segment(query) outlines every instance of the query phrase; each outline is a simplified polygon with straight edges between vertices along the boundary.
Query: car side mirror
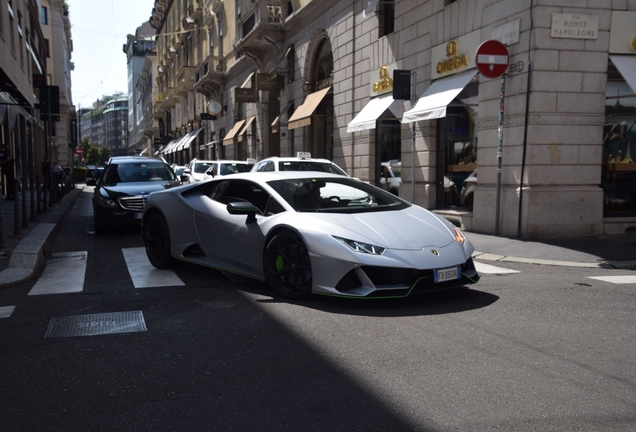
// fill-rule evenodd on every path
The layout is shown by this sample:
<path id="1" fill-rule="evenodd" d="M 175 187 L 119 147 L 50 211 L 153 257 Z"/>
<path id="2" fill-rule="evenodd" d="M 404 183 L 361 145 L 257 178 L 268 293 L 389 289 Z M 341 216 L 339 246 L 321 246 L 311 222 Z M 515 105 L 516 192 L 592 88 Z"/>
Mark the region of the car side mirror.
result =
<path id="1" fill-rule="evenodd" d="M 227 210 L 229 214 L 236 215 L 247 215 L 246 223 L 251 223 L 256 221 L 256 214 L 260 211 L 252 203 L 248 202 L 231 202 L 227 204 Z"/>

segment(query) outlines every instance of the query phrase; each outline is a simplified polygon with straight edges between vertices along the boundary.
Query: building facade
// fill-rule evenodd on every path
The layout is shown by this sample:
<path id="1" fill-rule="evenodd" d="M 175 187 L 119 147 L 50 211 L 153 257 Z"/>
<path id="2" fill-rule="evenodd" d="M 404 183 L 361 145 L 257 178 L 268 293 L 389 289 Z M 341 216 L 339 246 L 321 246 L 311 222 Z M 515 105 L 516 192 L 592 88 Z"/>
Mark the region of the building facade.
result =
<path id="1" fill-rule="evenodd" d="M 111 156 L 125 156 L 129 154 L 128 137 L 128 116 L 129 108 L 127 95 L 120 95 L 114 97 L 106 102 L 105 109 L 102 114 L 105 134 L 105 144 L 109 150 Z"/>
<path id="2" fill-rule="evenodd" d="M 129 154 L 138 154 L 150 145 L 151 137 L 144 133 L 143 126 L 144 119 L 143 114 L 143 88 L 140 89 L 138 85 L 146 62 L 146 56 L 149 51 L 155 48 L 155 31 L 148 22 L 137 28 L 134 35 L 128 35 L 127 39 L 127 43 L 123 46 L 123 50 L 127 57 L 128 89 L 128 125 L 129 131 L 128 142 L 130 147 Z M 147 77 L 141 79 L 145 82 Z"/>
<path id="3" fill-rule="evenodd" d="M 39 99 L 41 86 L 46 86 L 47 66 L 47 47 L 41 26 L 41 8 L 39 2 L 32 0 L 0 0 L 0 138 L 2 146 L 7 148 L 11 155 L 11 162 L 2 165 L 2 194 L 7 194 L 9 187 L 13 188 L 17 185 L 10 179 L 15 179 L 21 187 L 22 191 L 36 187 L 36 182 L 41 179 L 38 167 L 47 153 L 47 140 L 46 123 L 41 119 Z M 27 200 L 22 200 L 22 210 L 23 222 L 27 221 Z"/>
<path id="4" fill-rule="evenodd" d="M 334 160 L 353 176 L 380 186 L 386 162 L 401 168 L 400 196 L 441 214 L 470 231 L 529 238 L 618 234 L 636 227 L 636 172 L 631 155 L 635 137 L 636 4 L 628 1 L 572 2 L 561 0 L 352 0 L 346 1 L 318 0 L 156 0 L 149 23 L 157 30 L 157 95 L 154 106 L 159 128 L 160 155 L 179 164 L 194 158 L 261 158 L 272 155 L 290 156 L 301 150 Z M 478 71 L 476 53 L 482 42 L 496 39 L 507 46 L 509 66 L 503 77 L 489 78 Z M 408 97 L 394 95 L 396 76 Z"/>
<path id="5" fill-rule="evenodd" d="M 59 95 L 59 115 L 51 119 L 51 132 L 49 149 L 51 161 L 55 161 L 62 166 L 74 163 L 74 151 L 77 146 L 76 137 L 76 115 L 72 100 L 71 85 L 71 71 L 73 66 L 71 61 L 72 47 L 71 27 L 68 6 L 64 0 L 41 0 L 41 25 L 43 34 L 48 44 L 46 84 L 57 88 L 55 95 Z"/>

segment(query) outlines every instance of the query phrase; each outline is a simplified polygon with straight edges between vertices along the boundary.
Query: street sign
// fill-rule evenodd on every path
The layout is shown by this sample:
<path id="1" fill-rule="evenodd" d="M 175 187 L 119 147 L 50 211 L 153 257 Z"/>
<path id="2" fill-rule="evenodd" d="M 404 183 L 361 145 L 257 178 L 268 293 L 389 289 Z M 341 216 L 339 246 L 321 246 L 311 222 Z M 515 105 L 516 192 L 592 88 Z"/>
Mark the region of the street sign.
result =
<path id="1" fill-rule="evenodd" d="M 501 76 L 507 71 L 509 62 L 509 54 L 505 45 L 496 40 L 489 40 L 482 43 L 477 49 L 475 59 L 478 70 L 483 75 L 488 78 L 497 78 Z"/>
<path id="2" fill-rule="evenodd" d="M 83 149 L 81 147 L 77 147 L 76 150 L 76 154 L 78 155 L 82 155 L 83 153 Z"/>

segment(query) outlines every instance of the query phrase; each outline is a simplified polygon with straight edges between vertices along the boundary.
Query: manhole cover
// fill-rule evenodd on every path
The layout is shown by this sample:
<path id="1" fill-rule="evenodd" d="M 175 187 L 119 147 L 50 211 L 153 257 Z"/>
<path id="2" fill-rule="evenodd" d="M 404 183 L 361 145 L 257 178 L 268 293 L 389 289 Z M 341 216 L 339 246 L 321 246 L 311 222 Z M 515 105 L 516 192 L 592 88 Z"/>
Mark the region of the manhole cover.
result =
<path id="1" fill-rule="evenodd" d="M 129 311 L 127 312 L 120 312 L 57 317 L 51 318 L 46 332 L 43 338 L 62 337 L 87 336 L 147 331 L 142 311 Z"/>

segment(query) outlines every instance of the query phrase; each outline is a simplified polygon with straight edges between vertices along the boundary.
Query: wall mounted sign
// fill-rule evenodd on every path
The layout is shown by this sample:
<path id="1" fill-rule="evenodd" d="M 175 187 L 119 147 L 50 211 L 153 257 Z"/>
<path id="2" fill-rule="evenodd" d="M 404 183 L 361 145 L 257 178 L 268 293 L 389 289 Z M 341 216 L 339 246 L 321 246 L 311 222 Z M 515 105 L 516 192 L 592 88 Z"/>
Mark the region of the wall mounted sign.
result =
<path id="1" fill-rule="evenodd" d="M 370 92 L 371 98 L 383 94 L 393 92 L 393 71 L 400 68 L 401 64 L 401 60 L 393 63 L 385 65 L 375 70 L 370 72 Z"/>
<path id="2" fill-rule="evenodd" d="M 491 39 L 497 40 L 505 45 L 511 45 L 519 42 L 520 28 L 520 18 L 495 28 L 491 32 Z"/>
<path id="3" fill-rule="evenodd" d="M 567 14 L 553 13 L 552 18 L 551 37 L 556 38 L 589 39 L 597 39 L 598 35 L 599 17 L 596 15 L 580 14 Z"/>
<path id="4" fill-rule="evenodd" d="M 636 11 L 612 11 L 612 18 L 610 36 L 610 45 L 609 52 L 613 54 L 636 54 Z"/>
<path id="5" fill-rule="evenodd" d="M 431 65 L 431 79 L 436 79 L 464 71 L 468 69 L 476 67 L 474 56 L 481 42 L 481 34 L 479 29 L 468 34 L 442 44 L 433 47 L 431 51 L 432 58 Z"/>

